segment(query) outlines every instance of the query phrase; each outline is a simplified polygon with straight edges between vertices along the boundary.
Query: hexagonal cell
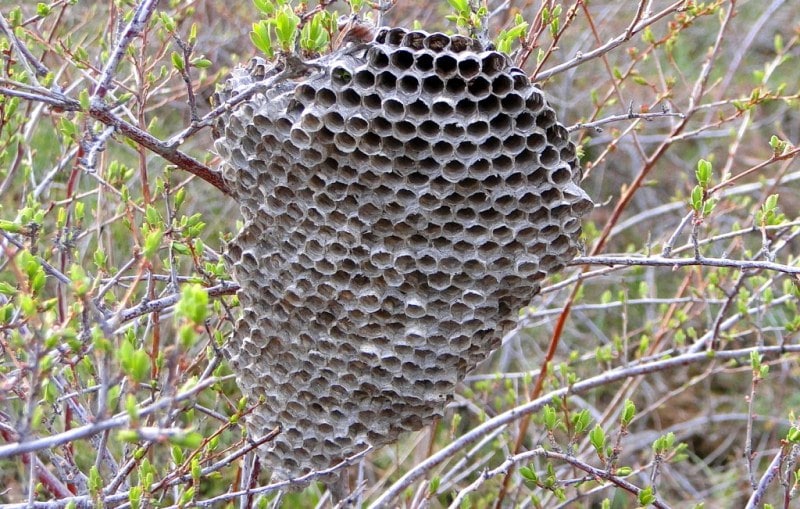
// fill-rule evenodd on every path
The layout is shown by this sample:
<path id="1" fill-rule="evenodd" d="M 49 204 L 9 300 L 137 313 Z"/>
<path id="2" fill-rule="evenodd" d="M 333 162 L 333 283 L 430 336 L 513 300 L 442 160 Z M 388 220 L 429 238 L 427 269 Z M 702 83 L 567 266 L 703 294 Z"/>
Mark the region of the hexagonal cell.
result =
<path id="1" fill-rule="evenodd" d="M 450 44 L 448 49 L 456 53 L 468 51 L 480 52 L 483 49 L 481 44 L 477 40 L 460 34 L 457 34 L 450 37 Z"/>
<path id="2" fill-rule="evenodd" d="M 405 142 L 413 138 L 416 134 L 417 129 L 415 125 L 411 122 L 407 120 L 401 120 L 403 121 L 396 122 L 393 126 L 393 130 L 392 132 L 393 136 L 402 142 Z"/>
<path id="3" fill-rule="evenodd" d="M 341 107 L 348 108 L 356 108 L 360 106 L 362 99 L 358 92 L 351 88 L 346 88 L 338 92 L 338 103 Z"/>
<path id="4" fill-rule="evenodd" d="M 389 66 L 389 58 L 387 54 L 381 48 L 374 46 L 369 49 L 368 54 L 369 63 L 371 67 L 377 70 L 385 68 Z"/>
<path id="5" fill-rule="evenodd" d="M 495 96 L 490 95 L 478 101 L 478 112 L 486 116 L 493 116 L 499 112 L 500 108 L 500 100 Z"/>
<path id="6" fill-rule="evenodd" d="M 358 137 L 363 135 L 367 132 L 369 127 L 369 123 L 367 119 L 360 115 L 353 115 L 348 117 L 345 123 L 345 127 L 347 132 L 353 136 Z"/>
<path id="7" fill-rule="evenodd" d="M 462 124 L 458 123 L 449 123 L 444 125 L 443 130 L 443 134 L 452 141 L 455 142 L 459 141 L 463 138 L 465 134 L 465 130 Z"/>
<path id="8" fill-rule="evenodd" d="M 426 37 L 423 41 L 423 46 L 435 52 L 441 52 L 449 45 L 450 41 L 450 37 L 442 33 L 432 33 Z"/>
<path id="9" fill-rule="evenodd" d="M 338 65 L 340 66 L 335 66 L 330 70 L 331 76 L 331 83 L 335 89 L 340 89 L 348 85 L 352 82 L 353 76 L 352 70 L 344 66 Z"/>
<path id="10" fill-rule="evenodd" d="M 482 76 L 478 76 L 467 83 L 467 92 L 476 100 L 482 99 L 488 96 L 492 93 L 492 89 L 490 81 Z"/>
<path id="11" fill-rule="evenodd" d="M 487 52 L 482 55 L 481 62 L 481 69 L 483 73 L 490 77 L 491 77 L 503 71 L 510 64 L 506 56 L 496 52 Z"/>
<path id="12" fill-rule="evenodd" d="M 441 94 L 444 89 L 444 82 L 442 78 L 436 75 L 430 75 L 423 78 L 421 86 L 421 90 L 426 94 L 434 96 Z"/>
<path id="13" fill-rule="evenodd" d="M 439 99 L 434 101 L 431 108 L 431 114 L 433 119 L 441 121 L 446 120 L 451 117 L 454 111 L 454 106 L 451 100 L 445 99 Z"/>
<path id="14" fill-rule="evenodd" d="M 431 153 L 431 146 L 425 138 L 419 136 L 415 136 L 408 141 L 405 146 L 407 153 L 414 158 L 419 159 L 427 158 Z"/>
<path id="15" fill-rule="evenodd" d="M 452 76 L 457 72 L 458 66 L 456 58 L 448 53 L 442 53 L 434 58 L 434 72 L 443 80 Z"/>
<path id="16" fill-rule="evenodd" d="M 540 91 L 536 89 L 531 89 L 531 95 L 526 98 L 525 103 L 526 110 L 533 115 L 538 115 L 541 110 L 545 105 L 544 98 Z"/>
<path id="17" fill-rule="evenodd" d="M 390 45 L 397 46 L 401 45 L 405 36 L 407 32 L 404 28 L 395 27 L 397 28 L 391 28 L 386 35 L 385 42 Z"/>
<path id="18" fill-rule="evenodd" d="M 394 51 L 390 54 L 390 65 L 401 71 L 410 69 L 414 64 L 415 60 L 413 52 L 403 48 L 401 48 Z"/>
<path id="19" fill-rule="evenodd" d="M 317 90 L 315 96 L 315 104 L 323 108 L 328 108 L 335 104 L 336 100 L 336 94 L 332 89 L 328 88 L 322 88 Z"/>
<path id="20" fill-rule="evenodd" d="M 430 71 L 433 69 L 435 54 L 431 52 L 425 51 L 417 52 L 414 57 L 415 59 L 415 68 L 419 71 L 425 73 Z"/>
<path id="21" fill-rule="evenodd" d="M 400 120 L 405 116 L 405 105 L 400 101 L 396 99 L 392 98 L 388 98 L 383 101 L 383 111 L 385 116 L 387 120 L 393 121 Z"/>
<path id="22" fill-rule="evenodd" d="M 475 55 L 468 55 L 461 58 L 458 62 L 458 74 L 465 79 L 469 80 L 476 76 L 481 70 L 481 63 Z"/>
<path id="23" fill-rule="evenodd" d="M 493 158 L 500 154 L 500 151 L 502 147 L 502 144 L 499 138 L 494 136 L 489 137 L 484 139 L 484 141 L 480 145 L 480 149 L 481 155 L 489 158 Z"/>
<path id="24" fill-rule="evenodd" d="M 495 116 L 490 122 L 490 128 L 493 135 L 499 137 L 504 138 L 511 135 L 512 127 L 512 120 L 510 116 L 502 113 Z"/>
<path id="25" fill-rule="evenodd" d="M 397 83 L 397 88 L 400 93 L 407 95 L 412 95 L 420 93 L 420 82 L 416 75 L 410 74 L 405 74 L 400 77 Z"/>

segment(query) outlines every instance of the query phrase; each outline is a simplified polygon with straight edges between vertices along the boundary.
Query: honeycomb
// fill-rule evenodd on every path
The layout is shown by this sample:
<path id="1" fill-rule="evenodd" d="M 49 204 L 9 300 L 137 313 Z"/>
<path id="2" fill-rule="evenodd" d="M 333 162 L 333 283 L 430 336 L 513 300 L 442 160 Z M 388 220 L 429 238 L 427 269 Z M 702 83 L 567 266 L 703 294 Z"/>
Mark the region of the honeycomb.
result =
<path id="1" fill-rule="evenodd" d="M 225 161 L 224 176 L 240 206 L 245 225 L 227 247 L 226 260 L 240 286 L 242 315 L 225 350 L 243 392 L 253 400 L 263 400 L 247 423 L 257 436 L 280 424 L 282 432 L 262 455 L 274 472 L 285 478 L 328 467 L 368 446 L 393 442 L 401 432 L 417 430 L 440 414 L 458 382 L 496 347 L 548 275 L 560 270 L 577 253 L 581 218 L 594 206 L 581 187 L 576 149 L 541 92 L 506 55 L 486 49 L 469 37 L 392 28 L 378 30 L 373 41 L 347 46 L 319 59 L 303 78 L 282 81 L 231 110 L 217 122 L 216 149 Z M 218 94 L 221 101 L 277 72 L 258 62 L 236 71 Z"/>

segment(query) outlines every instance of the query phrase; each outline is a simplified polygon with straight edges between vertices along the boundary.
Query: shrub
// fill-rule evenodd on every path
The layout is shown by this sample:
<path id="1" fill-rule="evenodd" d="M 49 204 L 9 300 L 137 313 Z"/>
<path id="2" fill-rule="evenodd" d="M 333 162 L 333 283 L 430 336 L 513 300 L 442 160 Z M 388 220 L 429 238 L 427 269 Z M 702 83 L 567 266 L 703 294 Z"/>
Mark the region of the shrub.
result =
<path id="1" fill-rule="evenodd" d="M 789 505 L 796 496 L 798 443 L 798 298 L 800 291 L 798 196 L 798 14 L 784 3 L 603 1 L 587 2 L 387 2 L 385 13 L 364 1 L 299 6 L 283 1 L 257 0 L 252 5 L 212 0 L 182 2 L 122 1 L 110 3 L 53 2 L 0 7 L 2 70 L 0 77 L 0 414 L 2 501 L 23 507 L 278 504 L 309 507 L 328 496 L 322 483 L 292 492 L 293 481 L 271 482 L 254 452 L 281 430 L 250 437 L 243 429 L 255 403 L 243 398 L 221 353 L 239 311 L 235 289 L 219 254 L 235 230 L 238 210 L 218 172 L 210 128 L 218 113 L 207 100 L 234 65 L 257 53 L 279 60 L 285 50 L 308 59 L 346 41 L 336 27 L 335 7 L 396 26 L 459 31 L 493 42 L 540 84 L 577 143 L 584 171 L 583 186 L 598 205 L 584 225 L 585 250 L 562 274 L 548 280 L 496 353 L 468 376 L 441 420 L 391 446 L 349 459 L 354 499 L 372 505 L 587 507 Z"/>

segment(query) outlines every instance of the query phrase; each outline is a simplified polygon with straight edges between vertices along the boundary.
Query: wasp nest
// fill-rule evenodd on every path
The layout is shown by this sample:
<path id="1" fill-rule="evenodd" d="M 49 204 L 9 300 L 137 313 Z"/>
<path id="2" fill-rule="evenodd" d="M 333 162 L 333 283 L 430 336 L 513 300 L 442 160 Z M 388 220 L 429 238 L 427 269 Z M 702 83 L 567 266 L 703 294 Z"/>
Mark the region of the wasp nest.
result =
<path id="1" fill-rule="evenodd" d="M 577 253 L 581 217 L 591 209 L 592 203 L 577 184 L 580 177 L 575 147 L 538 88 L 504 54 L 487 50 L 470 38 L 394 28 L 380 30 L 372 42 L 343 48 L 318 61 L 319 67 L 301 79 L 280 82 L 238 106 L 218 122 L 216 148 L 226 162 L 224 176 L 240 206 L 246 224 L 228 246 L 226 259 L 241 287 L 239 295 L 243 313 L 226 351 L 244 394 L 264 401 L 249 419 L 250 430 L 259 435 L 280 424 L 282 432 L 263 455 L 279 475 L 286 477 L 328 467 L 367 446 L 390 443 L 402 432 L 416 430 L 440 415 L 457 382 L 498 346 L 503 335 L 515 325 L 519 309 L 529 303 L 548 274 L 558 271 Z M 234 75 L 221 93 L 221 100 L 277 73 L 257 64 Z"/>

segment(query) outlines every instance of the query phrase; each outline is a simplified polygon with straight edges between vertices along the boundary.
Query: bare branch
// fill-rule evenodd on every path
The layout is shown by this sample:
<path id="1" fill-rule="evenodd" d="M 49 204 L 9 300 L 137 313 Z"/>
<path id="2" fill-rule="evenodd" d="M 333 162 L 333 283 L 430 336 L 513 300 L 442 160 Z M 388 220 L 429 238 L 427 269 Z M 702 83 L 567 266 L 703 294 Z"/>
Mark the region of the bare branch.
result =
<path id="1" fill-rule="evenodd" d="M 610 255 L 592 256 L 578 257 L 572 260 L 568 265 L 602 265 L 615 266 L 619 265 L 636 266 L 660 266 L 676 268 L 690 266 L 703 266 L 735 268 L 741 270 L 755 269 L 768 270 L 795 275 L 800 274 L 800 266 L 793 266 L 766 261 L 746 260 L 735 260 L 724 258 L 667 258 L 659 256 L 646 257 L 642 256 Z"/>
<path id="2" fill-rule="evenodd" d="M 0 458 L 5 458 L 55 447 L 78 440 L 84 439 L 107 430 L 127 426 L 130 421 L 130 417 L 126 412 L 105 420 L 71 429 L 67 431 L 50 436 L 24 442 L 11 443 L 0 447 Z M 176 403 L 189 399 L 203 390 L 216 383 L 233 378 L 233 375 L 224 377 L 212 377 L 171 398 L 164 398 L 139 410 L 139 416 L 143 417 L 165 408 L 169 408 Z"/>
<path id="3" fill-rule="evenodd" d="M 607 53 L 618 47 L 628 41 L 634 35 L 648 26 L 673 13 L 678 11 L 685 4 L 685 0 L 681 0 L 674 3 L 655 14 L 647 18 L 642 20 L 632 29 L 628 29 L 623 33 L 614 38 L 607 43 L 595 49 L 585 53 L 579 53 L 570 60 L 541 72 L 532 77 L 533 80 L 541 81 L 591 60 Z"/>
<path id="4" fill-rule="evenodd" d="M 744 509 L 755 509 L 761 506 L 761 502 L 766 493 L 768 487 L 776 477 L 780 476 L 780 468 L 785 452 L 783 448 L 780 448 L 773 458 L 773 459 L 766 471 L 759 481 L 757 487 L 751 495 Z"/>
<path id="5" fill-rule="evenodd" d="M 22 57 L 22 61 L 26 66 L 30 65 L 33 69 L 31 76 L 35 79 L 38 77 L 43 77 L 48 74 L 49 69 L 41 63 L 23 43 L 17 38 L 8 22 L 0 11 L 0 28 L 9 40 L 11 44 L 12 49 L 16 50 Z"/>
<path id="6" fill-rule="evenodd" d="M 136 8 L 130 22 L 120 36 L 117 42 L 111 52 L 108 60 L 96 85 L 92 98 L 94 100 L 101 99 L 105 97 L 108 92 L 118 65 L 132 41 L 141 34 L 155 9 L 159 0 L 142 0 Z"/>
<path id="7" fill-rule="evenodd" d="M 581 129 L 592 129 L 598 132 L 602 132 L 600 126 L 615 122 L 634 119 L 653 120 L 658 118 L 673 117 L 682 119 L 686 117 L 681 113 L 662 111 L 664 112 L 642 113 L 635 113 L 631 112 L 624 114 L 613 115 L 596 121 L 585 123 L 577 123 L 567 128 L 568 133 Z"/>
<path id="8" fill-rule="evenodd" d="M 689 365 L 724 360 L 749 358 L 752 351 L 767 355 L 780 355 L 800 352 L 800 345 L 785 345 L 781 346 L 766 346 L 716 352 L 712 357 L 705 352 L 694 352 L 617 368 L 587 379 L 577 382 L 571 386 L 553 391 L 525 404 L 510 409 L 486 421 L 458 438 L 408 471 L 389 488 L 382 493 L 369 507 L 375 509 L 391 506 L 391 502 L 410 485 L 442 462 L 461 451 L 468 445 L 495 429 L 504 427 L 540 409 L 555 398 L 560 398 L 570 394 L 579 394 L 591 389 L 629 378 L 637 377 Z"/>
<path id="9" fill-rule="evenodd" d="M 179 168 L 195 175 L 213 185 L 225 194 L 231 193 L 219 172 L 212 170 L 195 159 L 176 149 L 170 147 L 145 131 L 123 120 L 115 115 L 100 101 L 93 101 L 89 112 L 91 116 L 109 126 L 115 127 L 120 133 L 144 147 L 159 155 Z"/>

